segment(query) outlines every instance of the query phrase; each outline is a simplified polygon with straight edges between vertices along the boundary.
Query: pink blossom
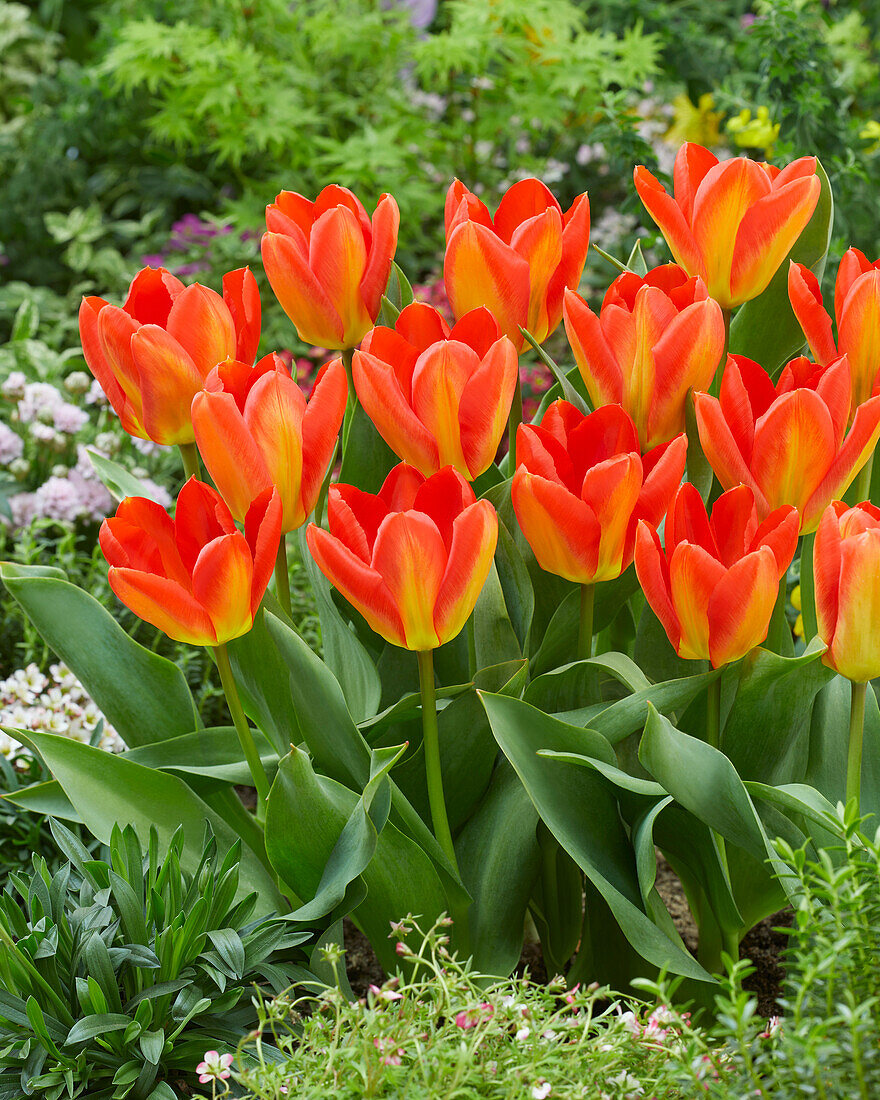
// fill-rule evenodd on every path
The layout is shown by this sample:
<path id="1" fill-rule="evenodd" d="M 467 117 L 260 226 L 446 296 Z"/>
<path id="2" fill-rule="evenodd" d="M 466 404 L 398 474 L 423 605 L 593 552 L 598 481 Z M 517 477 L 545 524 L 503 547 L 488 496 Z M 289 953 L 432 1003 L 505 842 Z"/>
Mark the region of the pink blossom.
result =
<path id="1" fill-rule="evenodd" d="M 215 1050 L 210 1050 L 205 1053 L 204 1059 L 196 1068 L 200 1083 L 205 1084 L 215 1080 L 227 1080 L 231 1075 L 229 1067 L 233 1064 L 233 1055 L 229 1053 L 221 1055 Z"/>
<path id="2" fill-rule="evenodd" d="M 489 1002 L 483 1002 L 477 1007 L 461 1011 L 455 1015 L 455 1025 L 464 1030 L 476 1027 L 484 1016 L 491 1016 L 494 1012 L 494 1008 Z"/>
<path id="3" fill-rule="evenodd" d="M 5 424 L 0 421 L 0 465 L 6 465 L 18 458 L 22 455 L 24 447 L 23 442 L 20 437 Z"/>

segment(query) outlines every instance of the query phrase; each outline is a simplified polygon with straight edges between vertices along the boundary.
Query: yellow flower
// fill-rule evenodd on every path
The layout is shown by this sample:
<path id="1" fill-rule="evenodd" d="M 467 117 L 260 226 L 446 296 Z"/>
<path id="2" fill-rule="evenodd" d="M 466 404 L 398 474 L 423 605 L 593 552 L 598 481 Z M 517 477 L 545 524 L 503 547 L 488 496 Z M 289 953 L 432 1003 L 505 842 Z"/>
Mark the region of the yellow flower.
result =
<path id="1" fill-rule="evenodd" d="M 672 105 L 675 112 L 669 129 L 664 136 L 666 141 L 676 145 L 686 142 L 693 142 L 707 147 L 719 145 L 721 139 L 719 124 L 724 112 L 713 111 L 714 101 L 711 93 L 702 94 L 695 106 L 687 94 L 683 93 L 674 98 Z"/>
<path id="2" fill-rule="evenodd" d="M 870 120 L 862 129 L 858 135 L 860 139 L 874 143 L 864 152 L 871 153 L 877 152 L 880 148 L 880 123 L 876 120 Z"/>
<path id="3" fill-rule="evenodd" d="M 802 604 L 800 584 L 793 588 L 790 598 L 792 606 L 799 612 L 793 627 L 794 634 L 798 637 L 804 637 L 804 632 L 803 617 L 801 613 Z"/>
<path id="4" fill-rule="evenodd" d="M 754 119 L 750 110 L 745 108 L 727 122 L 726 129 L 731 134 L 736 145 L 743 148 L 759 149 L 770 155 L 773 146 L 779 135 L 780 124 L 771 122 L 768 107 L 762 106 L 757 109 Z"/>

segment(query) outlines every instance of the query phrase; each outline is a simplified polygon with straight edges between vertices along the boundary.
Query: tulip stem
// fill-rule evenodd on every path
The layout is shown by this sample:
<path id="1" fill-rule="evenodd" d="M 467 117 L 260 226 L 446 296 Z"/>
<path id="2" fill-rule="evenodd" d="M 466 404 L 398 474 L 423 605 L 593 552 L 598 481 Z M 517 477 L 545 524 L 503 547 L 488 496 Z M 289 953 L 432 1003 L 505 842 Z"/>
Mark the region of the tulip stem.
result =
<path id="1" fill-rule="evenodd" d="M 730 332 L 732 316 L 732 310 L 726 309 L 722 309 L 725 333 L 724 344 L 719 363 L 717 367 L 709 388 L 709 392 L 712 396 L 717 398 L 720 393 L 721 379 L 728 358 L 730 343 Z"/>
<path id="2" fill-rule="evenodd" d="M 804 632 L 804 639 L 807 644 L 817 633 L 817 612 L 816 608 L 813 555 L 815 538 L 815 533 L 803 535 L 801 544 L 800 575 L 801 608 Z"/>
<path id="3" fill-rule="evenodd" d="M 787 597 L 787 572 L 780 579 L 778 592 L 771 618 L 765 646 L 773 652 L 785 655 L 791 655 L 791 633 L 786 615 Z"/>
<path id="4" fill-rule="evenodd" d="M 356 393 L 353 380 L 353 360 L 354 348 L 347 348 L 342 350 L 341 355 L 342 363 L 346 373 L 347 381 L 347 398 L 342 427 L 342 448 L 344 456 L 349 434 L 352 426 L 352 421 L 357 402 Z"/>
<path id="5" fill-rule="evenodd" d="M 458 875 L 458 867 L 446 809 L 442 780 L 433 663 L 433 650 L 417 651 L 422 705 L 423 739 L 427 783 L 430 809 L 434 834 Z"/>
<path id="6" fill-rule="evenodd" d="M 289 573 L 286 540 L 285 536 L 282 532 L 279 544 L 275 568 L 276 594 L 283 610 L 292 621 L 292 614 L 290 592 Z"/>
<path id="7" fill-rule="evenodd" d="M 854 503 L 859 504 L 870 500 L 870 495 L 874 457 L 873 451 L 866 463 L 859 472 L 855 483 L 856 487 Z"/>
<path id="8" fill-rule="evenodd" d="M 721 677 L 717 676 L 709 683 L 707 691 L 706 729 L 706 742 L 716 749 L 720 748 L 720 723 L 721 701 Z"/>
<path id="9" fill-rule="evenodd" d="M 577 656 L 577 660 L 584 660 L 592 657 L 594 600 L 595 585 L 583 583 L 580 587 L 580 611 Z"/>
<path id="10" fill-rule="evenodd" d="M 269 780 L 261 759 L 242 706 L 231 667 L 226 645 L 221 644 L 213 648 L 228 705 L 258 796 L 256 817 L 260 821 L 265 820 L 265 809 L 269 791 Z"/>
<path id="11" fill-rule="evenodd" d="M 523 408 L 521 382 L 518 371 L 508 422 L 508 448 L 509 452 L 508 467 L 508 473 L 512 476 L 516 470 L 516 459 L 517 449 L 516 442 L 518 429 L 523 419 Z"/>
<path id="12" fill-rule="evenodd" d="M 185 480 L 189 480 L 192 477 L 199 479 L 201 478 L 201 469 L 198 450 L 195 442 L 179 444 L 179 450 L 184 468 Z"/>
<path id="13" fill-rule="evenodd" d="M 851 704 L 847 763 L 846 802 L 856 799 L 857 810 L 860 805 L 860 788 L 865 706 L 867 683 L 851 681 Z"/>

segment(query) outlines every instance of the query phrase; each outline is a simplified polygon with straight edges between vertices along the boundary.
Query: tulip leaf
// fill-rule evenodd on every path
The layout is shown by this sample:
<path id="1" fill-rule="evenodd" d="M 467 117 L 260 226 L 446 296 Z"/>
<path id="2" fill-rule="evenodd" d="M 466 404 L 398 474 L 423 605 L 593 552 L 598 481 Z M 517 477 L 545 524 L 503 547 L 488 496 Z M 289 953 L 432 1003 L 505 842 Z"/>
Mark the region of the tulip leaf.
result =
<path id="1" fill-rule="evenodd" d="M 381 680 L 373 662 L 354 632 L 348 625 L 332 600 L 330 584 L 308 551 L 303 527 L 300 533 L 300 544 L 303 558 L 316 600 L 321 627 L 324 659 L 342 688 L 349 710 L 357 723 L 371 717 L 378 712 L 381 696 Z"/>
<path id="2" fill-rule="evenodd" d="M 201 725 L 196 707 L 183 673 L 174 664 L 135 642 L 100 603 L 87 593 L 68 582 L 62 570 L 37 566 L 23 566 L 7 562 L 0 565 L 0 578 L 50 648 L 80 680 L 106 718 L 129 747 L 137 747 L 191 732 Z"/>
<path id="3" fill-rule="evenodd" d="M 541 873 L 535 884 L 530 903 L 530 911 L 539 934 L 544 959 L 548 975 L 565 974 L 569 960 L 576 951 L 584 925 L 584 876 L 578 864 L 569 856 L 542 822 L 537 829 L 538 842 L 541 849 Z"/>
<path id="4" fill-rule="evenodd" d="M 795 657 L 784 657 L 763 648 L 755 649 L 741 661 L 737 694 L 724 724 L 721 747 L 741 777 L 774 785 L 801 781 L 805 775 L 809 753 L 810 724 L 815 696 L 835 675 L 819 660 L 826 647 L 815 637 L 803 653 Z"/>
<path id="5" fill-rule="evenodd" d="M 230 784 L 253 785 L 253 781 L 234 725 L 204 729 L 123 753 L 121 757 L 147 767 L 179 773 L 186 781 L 187 775 L 196 775 Z M 277 765 L 278 756 L 261 731 L 252 731 L 263 764 L 271 775 Z"/>
<path id="6" fill-rule="evenodd" d="M 133 825 L 145 851 L 148 847 L 151 828 L 155 827 L 162 850 L 166 849 L 177 828 L 182 826 L 185 833 L 180 865 L 191 873 L 199 867 L 203 851 L 205 825 L 209 824 L 222 851 L 226 851 L 241 837 L 178 776 L 154 769 L 64 736 L 27 731 L 17 735 L 41 756 L 91 833 L 103 843 L 108 844 L 117 821 Z M 261 912 L 283 911 L 286 907 L 270 872 L 250 845 L 243 843 L 239 897 L 256 891 Z"/>
<path id="7" fill-rule="evenodd" d="M 498 571 L 493 560 L 474 609 L 473 618 L 476 670 L 519 659 L 523 656 L 517 636 L 511 623 Z"/>
<path id="8" fill-rule="evenodd" d="M 642 251 L 641 240 L 637 238 L 629 255 L 626 265 L 626 269 L 642 277 L 647 275 L 648 268 Z"/>
<path id="9" fill-rule="evenodd" d="M 686 480 L 696 487 L 704 504 L 707 504 L 713 486 L 714 472 L 705 455 L 699 435 L 692 389 L 688 393 L 685 403 L 685 422 L 687 441 Z M 719 364 L 719 370 L 723 370 L 723 364 Z"/>
<path id="10" fill-rule="evenodd" d="M 630 270 L 627 263 L 615 257 L 595 244 L 591 242 L 590 247 L 609 263 L 621 274 L 625 273 Z"/>
<path id="11" fill-rule="evenodd" d="M 784 868 L 768 838 L 760 818 L 743 783 L 729 759 L 716 748 L 675 728 L 670 721 L 651 707 L 639 749 L 639 760 L 675 800 L 699 820 L 763 865 L 767 860 L 779 874 L 784 875 Z"/>
<path id="12" fill-rule="evenodd" d="M 408 692 L 396 702 L 379 713 L 358 723 L 358 729 L 370 743 L 375 743 L 378 737 L 389 727 L 403 721 L 421 721 L 419 709 L 421 705 L 421 697 L 419 692 Z M 443 709 L 451 700 L 471 689 L 472 685 L 469 683 L 437 688 L 435 692 L 439 710 Z"/>
<path id="13" fill-rule="evenodd" d="M 373 494 L 378 493 L 387 475 L 399 460 L 378 432 L 359 402 L 353 410 L 346 435 L 339 478 L 339 482 L 356 485 L 360 489 Z"/>
<path id="14" fill-rule="evenodd" d="M 590 412 L 589 405 L 581 396 L 569 380 L 566 374 L 541 346 L 534 336 L 520 325 L 520 331 L 524 337 L 535 351 L 539 358 L 550 371 L 561 391 L 563 398 L 585 415 Z"/>
<path id="15" fill-rule="evenodd" d="M 513 970 L 521 955 L 524 931 L 524 920 L 533 886 L 540 869 L 540 853 L 535 831 L 539 817 L 514 770 L 504 761 L 495 769 L 488 792 L 456 840 L 456 850 L 463 881 L 474 901 L 468 912 L 474 967 L 483 973 L 491 975 L 507 975 Z"/>
<path id="16" fill-rule="evenodd" d="M 851 697 L 851 683 L 843 677 L 836 674 L 815 698 L 809 737 L 809 760 L 804 781 L 816 789 L 832 803 L 845 800 L 847 759 Z M 873 684 L 869 683 L 866 692 L 860 802 L 862 814 L 880 814 L 880 712 Z"/>
<path id="17" fill-rule="evenodd" d="M 311 901 L 318 894 L 326 868 L 359 801 L 359 796 L 341 784 L 315 771 L 307 753 L 294 748 L 281 762 L 267 805 L 266 837 L 268 853 L 279 875 L 297 896 Z M 432 862 L 420 846 L 389 822 L 377 834 L 374 852 L 360 874 L 368 893 L 352 915 L 369 938 L 383 967 L 390 973 L 397 968 L 400 960 L 388 938 L 390 920 L 398 921 L 411 912 L 429 924 L 448 908 L 446 894 Z M 363 849 L 350 852 L 352 868 L 363 858 Z M 341 861 L 343 852 L 339 848 L 337 858 Z"/>
<path id="18" fill-rule="evenodd" d="M 385 292 L 385 296 L 398 313 L 403 311 L 414 299 L 414 293 L 411 285 L 403 271 L 396 262 L 392 261 L 388 283 Z"/>
<path id="19" fill-rule="evenodd" d="M 624 654 L 612 652 L 562 665 L 550 672 L 534 676 L 525 693 L 525 700 L 545 712 L 552 713 L 576 711 L 590 703 L 597 703 L 601 700 L 600 689 L 603 682 L 622 685 L 630 692 L 646 689 L 651 686 L 639 668 Z"/>
<path id="20" fill-rule="evenodd" d="M 751 796 L 772 803 L 787 814 L 799 815 L 828 831 L 836 832 L 838 836 L 843 836 L 843 831 L 833 806 L 820 792 L 805 784 L 789 784 L 774 786 L 758 782 L 745 781 L 744 785 Z"/>
<path id="21" fill-rule="evenodd" d="M 577 767 L 538 755 L 541 749 L 582 754 L 615 766 L 617 761 L 612 748 L 600 734 L 567 725 L 517 699 L 481 693 L 494 735 L 510 763 L 514 766 L 540 817 L 563 848 L 575 860 L 612 911 L 626 937 L 639 954 L 654 965 L 704 981 L 712 981 L 708 974 L 693 958 L 656 926 L 644 911 L 634 852 L 619 815 L 614 785 L 591 768 Z"/>
<path id="22" fill-rule="evenodd" d="M 21 809 L 64 820 L 82 823 L 82 819 L 71 803 L 60 784 L 54 779 L 16 789 L 3 795 L 3 799 Z M 6 727 L 0 727 L 18 740 L 17 731 Z"/>
<path id="23" fill-rule="evenodd" d="M 514 538 L 503 520 L 499 518 L 498 542 L 495 555 L 495 563 L 509 619 L 522 654 L 528 653 L 528 642 L 534 610 L 535 597 L 527 566 Z"/>
<path id="24" fill-rule="evenodd" d="M 710 668 L 708 660 L 692 660 L 679 657 L 670 643 L 664 629 L 648 603 L 646 601 L 638 622 L 634 652 L 634 660 L 649 679 L 657 683 L 686 678 L 706 671 Z"/>
<path id="25" fill-rule="evenodd" d="M 661 797 L 644 811 L 633 827 L 632 839 L 635 852 L 639 885 L 645 910 L 673 942 L 677 942 L 684 951 L 686 948 L 672 919 L 656 888 L 657 859 L 654 832 L 655 823 L 660 814 L 675 801 L 669 796 L 663 796 L 661 787 Z"/>
<path id="26" fill-rule="evenodd" d="M 733 319 L 730 331 L 730 351 L 756 360 L 773 378 L 790 358 L 798 354 L 805 344 L 804 335 L 791 307 L 788 294 L 788 274 L 791 261 L 803 263 L 821 280 L 831 239 L 834 216 L 833 196 L 827 175 L 817 160 L 816 171 L 821 183 L 821 193 L 812 217 L 764 292 L 741 307 Z"/>
<path id="27" fill-rule="evenodd" d="M 116 501 L 120 502 L 127 497 L 145 497 L 165 507 L 166 495 L 155 485 L 148 485 L 134 475 L 122 466 L 94 450 L 87 448 L 86 452 L 97 475 Z"/>

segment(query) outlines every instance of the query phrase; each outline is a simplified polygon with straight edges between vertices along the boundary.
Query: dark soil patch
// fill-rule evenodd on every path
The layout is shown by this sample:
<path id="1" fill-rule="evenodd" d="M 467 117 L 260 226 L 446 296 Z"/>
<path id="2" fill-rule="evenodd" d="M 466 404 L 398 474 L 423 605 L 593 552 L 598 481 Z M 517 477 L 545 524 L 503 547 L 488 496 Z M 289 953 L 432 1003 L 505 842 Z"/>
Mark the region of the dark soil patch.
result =
<path id="1" fill-rule="evenodd" d="M 786 933 L 775 929 L 792 926 L 792 913 L 789 909 L 778 912 L 760 923 L 747 934 L 740 945 L 740 958 L 749 958 L 756 968 L 754 973 L 744 980 L 742 987 L 757 996 L 759 1015 L 767 1017 L 782 1014 L 778 1003 L 785 974 L 782 959 L 784 950 L 790 937 Z"/>
<path id="2" fill-rule="evenodd" d="M 376 956 L 368 939 L 349 919 L 343 921 L 346 968 L 348 979 L 356 998 L 364 998 L 371 984 L 380 985 L 385 981 L 386 975 Z"/>

